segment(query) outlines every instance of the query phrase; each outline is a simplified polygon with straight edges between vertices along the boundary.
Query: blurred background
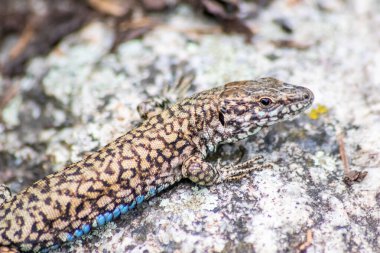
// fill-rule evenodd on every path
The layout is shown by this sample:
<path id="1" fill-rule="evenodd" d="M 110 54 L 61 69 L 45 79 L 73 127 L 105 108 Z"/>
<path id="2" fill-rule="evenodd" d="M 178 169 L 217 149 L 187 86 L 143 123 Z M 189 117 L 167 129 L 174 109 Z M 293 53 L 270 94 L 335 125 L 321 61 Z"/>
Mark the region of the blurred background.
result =
<path id="1" fill-rule="evenodd" d="M 195 78 L 187 95 L 228 82 L 270 76 L 309 88 L 315 93 L 315 103 L 307 113 L 295 121 L 282 123 L 240 143 L 223 146 L 216 155 L 226 164 L 242 156 L 246 159 L 259 153 L 276 165 L 272 171 L 257 172 L 243 181 L 200 189 L 187 181 L 147 203 L 118 222 L 109 225 L 102 231 L 62 250 L 74 251 L 193 252 L 380 252 L 380 2 L 376 0 L 160 0 L 0 0 L 0 183 L 6 183 L 15 194 L 40 178 L 79 160 L 134 127 L 140 120 L 135 106 L 151 96 L 167 96 L 175 101 L 177 94 L 166 94 L 183 75 L 194 74 Z"/>

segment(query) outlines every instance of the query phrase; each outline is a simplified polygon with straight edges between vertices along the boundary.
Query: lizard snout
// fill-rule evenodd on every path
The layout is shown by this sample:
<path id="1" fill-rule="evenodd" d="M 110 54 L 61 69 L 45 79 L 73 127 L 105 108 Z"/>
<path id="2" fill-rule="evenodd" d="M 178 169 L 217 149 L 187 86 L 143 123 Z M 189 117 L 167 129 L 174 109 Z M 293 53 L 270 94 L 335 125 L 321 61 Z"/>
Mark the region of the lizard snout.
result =
<path id="1" fill-rule="evenodd" d="M 306 101 L 304 102 L 309 102 L 310 104 L 312 103 L 314 99 L 314 95 L 312 91 L 310 89 L 303 87 L 302 88 L 302 98 Z"/>
<path id="2" fill-rule="evenodd" d="M 311 106 L 314 100 L 314 96 L 313 92 L 309 89 L 304 87 L 303 93 L 304 103 L 306 104 L 305 106 L 305 110 Z"/>

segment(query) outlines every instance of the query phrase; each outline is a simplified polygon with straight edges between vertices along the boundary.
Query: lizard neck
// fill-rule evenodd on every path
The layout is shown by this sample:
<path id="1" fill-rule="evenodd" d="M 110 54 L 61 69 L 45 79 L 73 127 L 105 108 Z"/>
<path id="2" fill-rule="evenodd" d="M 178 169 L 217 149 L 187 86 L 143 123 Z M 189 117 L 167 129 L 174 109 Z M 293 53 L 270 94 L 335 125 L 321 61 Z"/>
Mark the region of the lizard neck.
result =
<path id="1" fill-rule="evenodd" d="M 218 117 L 218 107 L 217 100 L 210 96 L 205 96 L 200 100 L 199 98 L 195 99 L 192 97 L 183 101 L 182 103 L 175 105 L 170 109 L 175 112 L 175 118 L 177 119 L 181 135 L 204 156 L 211 152 L 215 151 L 219 143 L 225 138 L 226 132 Z M 184 116 L 187 119 L 183 120 Z"/>
<path id="2" fill-rule="evenodd" d="M 218 96 L 224 90 L 220 88 L 212 89 L 212 93 L 208 92 L 200 93 L 195 96 L 186 99 L 170 108 L 171 113 L 178 121 L 178 129 L 184 138 L 194 146 L 205 157 L 208 153 L 215 152 L 219 144 L 230 143 L 238 141 L 255 134 L 261 130 L 261 126 L 247 122 L 247 124 L 243 124 L 238 128 L 233 124 L 226 124 L 221 116 L 220 108 Z"/>

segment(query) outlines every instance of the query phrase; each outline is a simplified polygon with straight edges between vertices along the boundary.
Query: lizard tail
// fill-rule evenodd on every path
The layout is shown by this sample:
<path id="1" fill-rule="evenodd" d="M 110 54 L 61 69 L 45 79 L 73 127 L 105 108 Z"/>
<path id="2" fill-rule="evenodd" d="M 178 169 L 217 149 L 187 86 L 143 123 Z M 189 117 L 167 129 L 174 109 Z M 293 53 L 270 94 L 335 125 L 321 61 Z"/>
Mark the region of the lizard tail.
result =
<path id="1" fill-rule="evenodd" d="M 11 194 L 10 190 L 6 185 L 2 184 L 0 184 L 0 206 L 1 208 L 2 204 L 11 198 Z M 0 251 L 0 253 L 2 253 L 2 251 Z"/>

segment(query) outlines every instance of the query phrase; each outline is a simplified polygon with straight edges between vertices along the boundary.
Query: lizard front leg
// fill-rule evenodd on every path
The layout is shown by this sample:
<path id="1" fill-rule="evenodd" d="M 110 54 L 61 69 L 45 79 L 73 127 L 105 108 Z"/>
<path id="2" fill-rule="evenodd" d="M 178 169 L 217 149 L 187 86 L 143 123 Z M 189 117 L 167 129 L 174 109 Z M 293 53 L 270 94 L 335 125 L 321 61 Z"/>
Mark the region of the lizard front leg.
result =
<path id="1" fill-rule="evenodd" d="M 228 181 L 237 180 L 245 176 L 252 171 L 257 170 L 261 170 L 266 168 L 270 168 L 273 166 L 270 164 L 264 163 L 262 156 L 258 156 L 245 162 L 235 165 L 231 166 L 221 167 L 219 165 L 215 166 L 208 162 L 204 161 L 201 154 L 197 154 L 187 159 L 182 166 L 182 173 L 184 177 L 189 179 L 195 183 L 202 185 L 210 185 L 219 183 L 224 181 Z"/>

